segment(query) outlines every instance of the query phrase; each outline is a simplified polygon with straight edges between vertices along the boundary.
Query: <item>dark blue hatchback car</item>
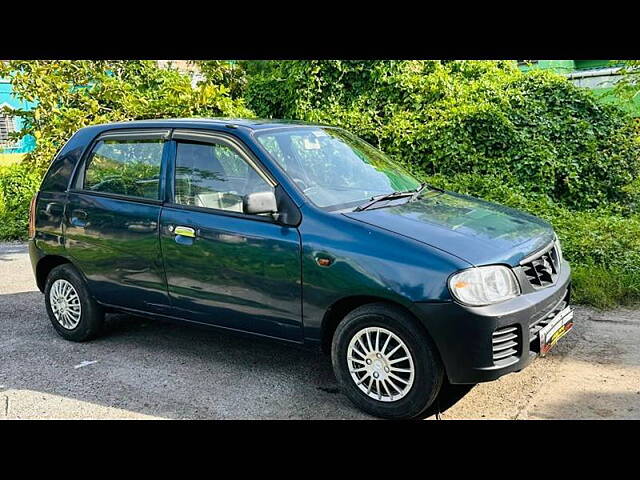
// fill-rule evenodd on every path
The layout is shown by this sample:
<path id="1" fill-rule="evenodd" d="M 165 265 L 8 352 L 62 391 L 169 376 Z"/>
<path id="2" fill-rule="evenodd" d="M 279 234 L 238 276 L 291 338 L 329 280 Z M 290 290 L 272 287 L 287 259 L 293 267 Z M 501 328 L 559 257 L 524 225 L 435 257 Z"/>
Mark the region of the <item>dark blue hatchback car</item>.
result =
<path id="1" fill-rule="evenodd" d="M 121 311 L 214 326 L 319 347 L 331 354 L 335 374 L 346 395 L 364 411 L 386 418 L 418 417 L 433 402 L 445 377 L 452 383 L 478 383 L 524 368 L 536 355 L 546 353 L 574 324 L 570 298 L 570 267 L 563 258 L 558 240 L 550 224 L 527 214 L 421 183 L 375 148 L 340 128 L 273 121 L 217 119 L 183 119 L 132 122 L 92 126 L 79 130 L 57 154 L 32 204 L 30 215 L 30 254 L 35 274 L 54 328 L 65 339 L 84 342 L 100 333 L 106 312 Z"/>

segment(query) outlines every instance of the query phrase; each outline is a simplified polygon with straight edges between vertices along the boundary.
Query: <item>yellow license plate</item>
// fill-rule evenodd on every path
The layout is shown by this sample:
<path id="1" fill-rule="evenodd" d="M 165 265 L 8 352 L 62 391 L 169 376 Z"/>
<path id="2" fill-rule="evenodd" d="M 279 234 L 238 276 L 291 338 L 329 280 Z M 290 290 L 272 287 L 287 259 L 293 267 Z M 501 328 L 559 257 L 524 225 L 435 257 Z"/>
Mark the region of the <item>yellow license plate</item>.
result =
<path id="1" fill-rule="evenodd" d="M 560 312 L 539 332 L 540 351 L 540 355 L 543 356 L 565 335 L 572 329 L 574 325 L 573 321 L 574 313 L 572 309 L 568 306 Z"/>

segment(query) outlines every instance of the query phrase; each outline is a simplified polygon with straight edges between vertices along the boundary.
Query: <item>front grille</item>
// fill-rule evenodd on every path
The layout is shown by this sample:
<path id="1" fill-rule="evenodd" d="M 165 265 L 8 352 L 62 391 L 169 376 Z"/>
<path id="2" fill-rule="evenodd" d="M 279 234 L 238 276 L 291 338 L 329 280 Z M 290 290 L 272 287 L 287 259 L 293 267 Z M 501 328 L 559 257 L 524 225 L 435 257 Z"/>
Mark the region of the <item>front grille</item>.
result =
<path id="1" fill-rule="evenodd" d="M 550 248 L 538 256 L 521 264 L 524 274 L 532 286 L 537 289 L 547 287 L 554 284 L 558 275 L 560 267 L 560 262 L 558 252 L 555 243 Z"/>
<path id="2" fill-rule="evenodd" d="M 494 363 L 506 363 L 513 357 L 515 357 L 519 354 L 521 341 L 520 332 L 519 328 L 514 325 L 512 326 L 504 327 L 497 330 L 493 333 L 492 340 L 492 350 Z"/>

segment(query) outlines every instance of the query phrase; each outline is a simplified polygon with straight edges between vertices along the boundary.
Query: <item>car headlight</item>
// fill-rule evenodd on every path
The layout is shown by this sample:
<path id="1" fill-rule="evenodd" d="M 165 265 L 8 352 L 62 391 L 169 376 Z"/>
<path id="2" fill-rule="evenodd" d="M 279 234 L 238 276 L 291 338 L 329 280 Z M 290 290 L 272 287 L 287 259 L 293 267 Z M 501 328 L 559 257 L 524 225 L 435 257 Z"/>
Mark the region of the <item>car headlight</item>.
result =
<path id="1" fill-rule="evenodd" d="M 513 272 L 509 267 L 498 265 L 471 268 L 452 275 L 449 280 L 449 288 L 454 297 L 464 304 L 479 306 L 497 303 L 514 297 L 520 294 L 520 288 L 516 278 Z"/>

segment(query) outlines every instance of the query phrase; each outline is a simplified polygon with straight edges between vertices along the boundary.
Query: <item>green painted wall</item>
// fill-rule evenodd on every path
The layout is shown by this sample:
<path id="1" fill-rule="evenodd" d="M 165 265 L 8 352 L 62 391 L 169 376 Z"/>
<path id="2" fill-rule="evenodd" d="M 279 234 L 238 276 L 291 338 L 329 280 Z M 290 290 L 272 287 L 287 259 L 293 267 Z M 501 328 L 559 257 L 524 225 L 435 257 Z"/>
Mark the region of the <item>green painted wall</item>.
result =
<path id="1" fill-rule="evenodd" d="M 524 61 L 529 63 L 521 64 L 520 66 L 521 70 L 526 71 L 535 69 L 552 70 L 558 73 L 568 73 L 572 72 L 576 70 L 575 61 L 573 60 L 532 60 L 530 61 Z"/>

